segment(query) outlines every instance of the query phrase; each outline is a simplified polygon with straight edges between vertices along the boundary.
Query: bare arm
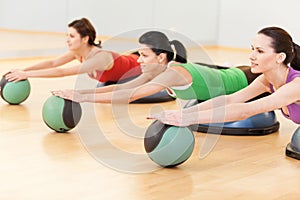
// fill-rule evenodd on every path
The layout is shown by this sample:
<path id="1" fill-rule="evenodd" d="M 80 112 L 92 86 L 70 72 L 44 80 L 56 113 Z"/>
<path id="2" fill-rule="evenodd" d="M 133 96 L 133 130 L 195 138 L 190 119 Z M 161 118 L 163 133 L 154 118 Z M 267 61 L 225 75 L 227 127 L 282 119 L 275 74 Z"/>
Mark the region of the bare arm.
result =
<path id="1" fill-rule="evenodd" d="M 104 52 L 100 51 L 93 55 L 81 64 L 76 65 L 69 67 L 63 67 L 59 68 L 57 67 L 76 59 L 74 52 L 69 52 L 55 59 L 42 62 L 32 66 L 26 68 L 22 71 L 18 71 L 16 70 L 6 75 L 6 79 L 10 81 L 16 81 L 23 80 L 29 78 L 45 78 L 62 77 L 91 72 L 95 70 L 105 71 L 106 70 L 113 65 L 113 59 L 111 53 L 104 51 Z"/>
<path id="2" fill-rule="evenodd" d="M 7 80 L 12 81 L 17 81 L 22 80 L 33 77 L 58 77 L 65 76 L 65 74 L 71 74 L 75 73 L 73 69 L 66 73 L 62 70 L 58 70 L 57 67 L 67 63 L 75 59 L 75 55 L 71 52 L 69 52 L 59 57 L 54 59 L 41 62 L 31 66 L 27 67 L 22 70 L 12 70 L 8 73 L 5 76 Z"/>
<path id="3" fill-rule="evenodd" d="M 79 102 L 86 102 L 109 103 L 128 103 L 138 99 L 144 97 L 154 94 L 166 88 L 171 86 L 178 85 L 183 78 L 181 74 L 180 74 L 175 70 L 170 69 L 163 72 L 154 78 L 149 74 L 144 74 L 130 82 L 124 84 L 120 84 L 120 89 L 119 86 L 111 86 L 109 89 L 113 90 L 109 92 L 99 93 L 102 88 L 98 88 L 98 93 L 88 93 L 82 94 L 77 91 L 68 90 L 64 91 L 53 91 L 53 94 L 68 99 Z"/>
<path id="4" fill-rule="evenodd" d="M 111 53 L 107 52 L 100 52 L 85 60 L 82 64 L 74 65 L 70 67 L 55 68 L 40 70 L 31 71 L 27 72 L 30 78 L 31 77 L 59 77 L 68 76 L 86 73 L 89 73 L 95 70 L 105 71 L 106 70 L 113 65 L 113 59 Z M 65 58 L 62 57 L 61 59 L 57 59 L 53 64 L 54 66 L 61 65 L 63 62 L 68 60 L 66 56 Z M 72 56 L 71 54 L 70 57 Z"/>
<path id="5" fill-rule="evenodd" d="M 106 86 L 93 89 L 79 90 L 76 91 L 80 93 L 81 94 L 98 93 L 113 92 L 111 91 L 117 90 L 121 90 L 133 88 L 138 87 L 150 81 L 151 80 L 151 76 L 148 74 L 141 74 L 141 75 L 127 82 L 120 84 L 115 84 Z"/>
<path id="6" fill-rule="evenodd" d="M 300 78 L 296 78 L 296 79 L 278 89 L 277 91 L 270 95 L 251 102 L 245 103 L 233 103 L 211 109 L 201 110 L 191 112 L 187 112 L 182 113 L 179 111 L 168 111 L 152 115 L 148 118 L 153 119 L 157 119 L 165 123 L 180 126 L 187 126 L 193 124 L 225 122 L 240 120 L 242 120 L 257 114 L 274 110 L 284 107 L 292 103 L 296 102 L 300 100 L 300 94 L 298 90 L 298 87 L 300 83 Z"/>
<path id="7" fill-rule="evenodd" d="M 149 95 L 154 94 L 164 89 L 164 87 L 160 85 L 151 83 L 149 83 L 139 87 L 127 89 L 113 91 L 111 92 L 92 94 L 88 94 L 83 97 L 86 98 L 82 101 L 86 102 L 107 103 L 129 103 L 133 101 Z"/>
<path id="8" fill-rule="evenodd" d="M 69 62 L 75 59 L 74 53 L 70 52 L 68 52 L 54 59 L 41 62 L 25 68 L 24 67 L 23 71 L 28 71 L 39 70 L 43 69 L 54 68 L 60 66 Z"/>
<path id="9" fill-rule="evenodd" d="M 128 103 L 140 98 L 153 94 L 154 94 L 166 88 L 161 85 L 153 83 L 148 83 L 138 87 L 118 90 L 113 90 L 109 92 L 95 93 L 82 93 L 75 90 L 66 90 L 62 91 L 60 90 L 56 91 L 52 91 L 52 95 L 53 94 L 57 96 L 77 102 L 85 102 L 106 103 Z M 110 87 L 111 90 L 114 87 Z"/>

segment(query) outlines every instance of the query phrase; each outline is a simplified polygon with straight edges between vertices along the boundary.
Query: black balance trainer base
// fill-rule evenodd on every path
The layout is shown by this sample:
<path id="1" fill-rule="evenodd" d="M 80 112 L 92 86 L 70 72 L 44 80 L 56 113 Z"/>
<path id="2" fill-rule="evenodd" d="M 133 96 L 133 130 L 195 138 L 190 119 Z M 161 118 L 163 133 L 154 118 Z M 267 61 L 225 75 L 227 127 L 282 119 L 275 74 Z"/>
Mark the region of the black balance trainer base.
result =
<path id="1" fill-rule="evenodd" d="M 291 146 L 291 143 L 289 143 L 286 148 L 286 156 L 294 158 L 300 160 L 300 152 L 295 151 Z"/>

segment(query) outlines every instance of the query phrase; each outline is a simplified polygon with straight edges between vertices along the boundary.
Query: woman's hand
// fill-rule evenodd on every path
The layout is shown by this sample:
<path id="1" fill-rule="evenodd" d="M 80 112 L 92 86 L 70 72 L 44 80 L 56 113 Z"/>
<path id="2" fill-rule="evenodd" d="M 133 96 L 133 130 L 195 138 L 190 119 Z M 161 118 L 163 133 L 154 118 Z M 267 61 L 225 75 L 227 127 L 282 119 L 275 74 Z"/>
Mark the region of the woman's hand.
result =
<path id="1" fill-rule="evenodd" d="M 79 93 L 78 91 L 74 90 L 58 90 L 56 91 L 51 91 L 52 94 L 59 97 L 69 100 L 76 102 L 84 102 L 84 95 Z"/>
<path id="2" fill-rule="evenodd" d="M 5 78 L 6 80 L 11 82 L 15 82 L 23 80 L 26 80 L 28 77 L 26 72 L 25 71 L 14 69 L 16 70 L 11 70 L 7 73 L 5 74 Z"/>
<path id="3" fill-rule="evenodd" d="M 183 115 L 182 111 L 174 110 L 167 110 L 169 111 L 164 111 L 159 113 L 153 114 L 152 114 L 146 118 L 149 119 L 155 119 L 161 121 L 162 123 L 177 126 L 188 126 L 190 125 L 189 120 L 185 117 Z"/>

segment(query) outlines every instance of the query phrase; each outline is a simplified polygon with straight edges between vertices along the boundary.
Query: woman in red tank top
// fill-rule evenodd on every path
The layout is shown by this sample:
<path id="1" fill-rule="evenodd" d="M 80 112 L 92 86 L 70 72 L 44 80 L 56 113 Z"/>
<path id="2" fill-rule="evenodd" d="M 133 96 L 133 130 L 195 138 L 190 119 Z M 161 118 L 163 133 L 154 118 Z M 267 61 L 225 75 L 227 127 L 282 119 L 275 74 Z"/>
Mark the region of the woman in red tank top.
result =
<path id="1" fill-rule="evenodd" d="M 68 25 L 67 43 L 69 51 L 62 55 L 54 59 L 41 62 L 25 68 L 22 70 L 12 70 L 5 75 L 6 79 L 9 81 L 20 81 L 29 78 L 46 77 L 44 78 L 61 77 L 80 74 L 84 73 L 88 73 L 90 77 L 104 82 L 109 81 L 117 81 L 121 79 L 139 75 L 141 74 L 141 70 L 138 63 L 137 64 L 138 55 L 133 54 L 125 55 L 121 55 L 118 53 L 101 49 L 101 41 L 97 45 L 95 42 L 96 36 L 96 32 L 93 26 L 89 20 L 85 18 L 80 18 L 82 19 L 75 20 Z M 72 61 L 77 60 L 81 63 L 68 67 L 59 67 Z"/>

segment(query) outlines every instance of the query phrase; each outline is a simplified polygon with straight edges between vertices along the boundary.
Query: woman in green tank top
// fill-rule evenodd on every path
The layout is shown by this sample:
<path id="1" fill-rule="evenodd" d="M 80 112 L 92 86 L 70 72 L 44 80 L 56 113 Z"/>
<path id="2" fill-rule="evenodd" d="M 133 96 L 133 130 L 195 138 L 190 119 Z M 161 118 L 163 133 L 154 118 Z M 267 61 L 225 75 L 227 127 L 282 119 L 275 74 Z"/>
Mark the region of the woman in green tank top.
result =
<path id="1" fill-rule="evenodd" d="M 248 84 L 247 78 L 245 74 L 242 70 L 238 68 L 218 69 L 214 68 L 210 68 L 204 65 L 195 64 L 189 63 L 184 64 L 170 64 L 175 66 L 179 66 L 183 68 L 190 73 L 192 80 L 190 84 L 184 87 L 185 86 L 170 87 L 171 90 L 175 97 L 182 99 L 188 100 L 193 99 L 203 100 L 207 100 L 213 97 L 219 96 L 221 95 L 230 94 L 243 88 L 247 86 Z"/>
<path id="2" fill-rule="evenodd" d="M 244 66 L 233 68 L 225 68 L 218 66 L 201 63 L 195 64 L 187 63 L 186 49 L 182 43 L 176 40 L 170 41 L 164 33 L 157 31 L 150 31 L 143 34 L 139 39 L 141 46 L 139 50 L 140 55 L 138 60 L 142 70 L 142 74 L 136 78 L 125 83 L 111 85 L 95 89 L 87 90 L 64 90 L 52 91 L 53 94 L 63 98 L 79 102 L 120 103 L 128 103 L 136 100 L 159 92 L 167 89 L 171 95 L 178 98 L 185 99 L 191 99 L 206 100 L 220 95 L 233 93 L 245 87 L 259 75 L 250 73 L 250 67 Z"/>

